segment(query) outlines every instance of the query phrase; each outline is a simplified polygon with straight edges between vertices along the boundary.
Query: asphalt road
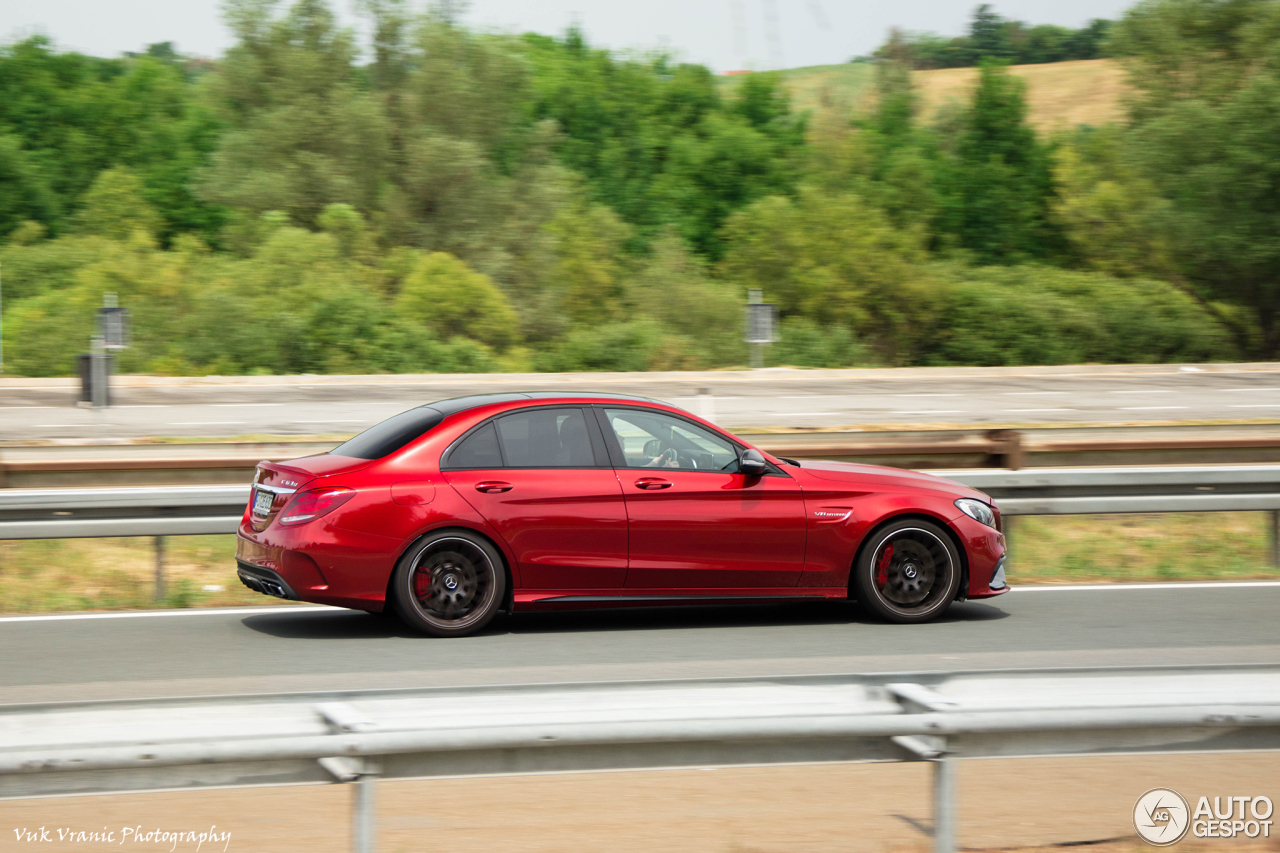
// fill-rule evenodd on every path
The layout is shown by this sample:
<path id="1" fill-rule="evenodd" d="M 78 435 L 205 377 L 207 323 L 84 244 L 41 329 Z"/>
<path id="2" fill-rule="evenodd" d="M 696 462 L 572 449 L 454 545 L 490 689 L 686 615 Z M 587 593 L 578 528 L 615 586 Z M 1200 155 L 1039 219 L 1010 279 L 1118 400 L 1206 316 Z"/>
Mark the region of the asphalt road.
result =
<path id="1" fill-rule="evenodd" d="M 451 641 L 413 635 L 391 619 L 340 610 L 306 607 L 0 618 L 0 703 L 484 684 L 854 672 L 1280 662 L 1280 582 L 1146 586 L 1023 588 L 990 602 L 956 604 L 940 622 L 918 626 L 889 625 L 866 619 L 851 604 L 827 604 L 521 614 L 499 620 L 479 636 Z"/>
<path id="2" fill-rule="evenodd" d="M 1261 365 L 841 370 L 769 370 L 690 373 L 339 377 L 241 377 L 180 380 L 117 376 L 112 407 L 96 411 L 76 407 L 78 388 L 71 380 L 0 380 L 0 441 L 202 436 L 352 434 L 406 408 L 445 397 L 513 390 L 591 390 L 636 394 L 670 401 L 731 428 L 824 427 L 892 424 L 975 427 L 1024 426 L 1030 424 L 1141 424 L 1205 420 L 1251 421 L 1280 419 L 1280 365 Z M 698 394 L 708 389 L 712 402 Z"/>

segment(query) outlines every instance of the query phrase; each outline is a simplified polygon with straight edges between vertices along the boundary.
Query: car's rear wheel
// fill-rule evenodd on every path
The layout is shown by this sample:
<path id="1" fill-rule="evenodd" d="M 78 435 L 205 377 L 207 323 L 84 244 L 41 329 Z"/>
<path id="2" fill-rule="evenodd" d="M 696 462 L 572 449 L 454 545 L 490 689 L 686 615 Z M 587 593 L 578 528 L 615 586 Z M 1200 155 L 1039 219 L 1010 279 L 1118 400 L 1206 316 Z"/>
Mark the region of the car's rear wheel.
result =
<path id="1" fill-rule="evenodd" d="M 467 635 L 483 628 L 498 612 L 504 597 L 506 579 L 501 555 L 493 545 L 478 535 L 462 530 L 450 530 L 429 535 L 410 548 L 398 563 L 393 581 L 393 604 L 397 613 L 406 624 L 425 633 L 439 637 L 454 637 Z"/>
<path id="2" fill-rule="evenodd" d="M 898 623 L 914 623 L 927 621 L 941 614 L 956 596 L 960 581 L 960 557 L 950 537 L 935 523 L 913 518 L 894 522 L 876 531 L 861 553 L 854 569 L 853 590 L 862 608 L 869 613 Z"/>

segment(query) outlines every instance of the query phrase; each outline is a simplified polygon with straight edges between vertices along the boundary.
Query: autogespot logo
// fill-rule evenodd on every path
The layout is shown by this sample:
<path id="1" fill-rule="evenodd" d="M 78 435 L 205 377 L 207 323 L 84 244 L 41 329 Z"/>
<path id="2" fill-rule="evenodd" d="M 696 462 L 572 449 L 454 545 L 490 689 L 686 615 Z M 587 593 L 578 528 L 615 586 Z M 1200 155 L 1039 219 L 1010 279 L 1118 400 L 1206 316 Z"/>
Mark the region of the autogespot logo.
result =
<path id="1" fill-rule="evenodd" d="M 1169 846 L 1179 841 L 1186 835 L 1190 822 L 1190 812 L 1186 800 L 1174 790 L 1163 788 L 1156 788 L 1148 791 L 1140 797 L 1134 807 L 1133 820 L 1136 831 L 1143 840 L 1155 846 Z"/>

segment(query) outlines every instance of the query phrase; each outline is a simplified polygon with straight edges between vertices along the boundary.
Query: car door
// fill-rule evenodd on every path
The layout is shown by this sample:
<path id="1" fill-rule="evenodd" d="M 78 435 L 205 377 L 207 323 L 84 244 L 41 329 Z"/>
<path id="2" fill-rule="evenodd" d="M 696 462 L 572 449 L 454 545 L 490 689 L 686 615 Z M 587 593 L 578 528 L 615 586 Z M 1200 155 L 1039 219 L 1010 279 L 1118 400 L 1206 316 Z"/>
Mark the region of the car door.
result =
<path id="1" fill-rule="evenodd" d="M 764 476 L 747 476 L 737 472 L 740 448 L 721 435 L 685 419 L 652 408 L 599 406 L 596 413 L 622 486 L 629 523 L 629 554 L 626 587 L 669 590 L 766 589 L 796 587 L 804 565 L 806 521 L 802 491 L 794 480 L 774 467 Z"/>
<path id="2" fill-rule="evenodd" d="M 453 445 L 442 457 L 442 475 L 501 535 L 518 561 L 520 587 L 563 590 L 618 590 L 623 588 L 627 567 L 627 518 L 620 484 L 610 465 L 590 409 L 562 407 L 528 407 L 481 424 Z"/>

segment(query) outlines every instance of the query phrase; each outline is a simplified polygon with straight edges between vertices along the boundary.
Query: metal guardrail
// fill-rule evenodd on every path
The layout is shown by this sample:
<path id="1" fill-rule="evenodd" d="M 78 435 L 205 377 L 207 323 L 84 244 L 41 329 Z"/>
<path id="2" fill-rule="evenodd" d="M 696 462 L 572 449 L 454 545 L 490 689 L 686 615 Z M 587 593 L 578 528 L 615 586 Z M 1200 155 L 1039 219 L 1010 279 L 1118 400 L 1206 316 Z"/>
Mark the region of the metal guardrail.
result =
<path id="1" fill-rule="evenodd" d="M 1280 465 L 1230 466 L 1030 469 L 1015 471 L 992 469 L 941 471 L 936 473 L 987 492 L 995 498 L 1006 516 L 1068 514 L 1280 510 Z M 0 489 L 0 539 L 16 539 L 235 533 L 248 499 L 248 485 L 70 489 Z"/>
<path id="2" fill-rule="evenodd" d="M 356 782 L 360 785 L 353 817 L 355 851 L 373 850 L 375 779 L 824 762 L 927 760 L 933 763 L 936 850 L 955 850 L 955 759 L 1125 752 L 1214 752 L 1280 748 L 1280 667 L 1238 665 L 1210 669 L 1187 667 L 886 674 L 368 691 L 153 701 L 14 706 L 0 708 L 0 797 L 9 798 L 201 787 Z"/>
<path id="3" fill-rule="evenodd" d="M 924 430 L 881 433 L 750 435 L 754 443 L 773 454 L 796 459 L 836 459 L 919 469 L 1008 468 L 1082 466 L 1280 464 L 1280 435 L 1261 433 L 1204 434 L 1206 428 L 1184 427 L 1144 433 L 1140 438 L 1117 438 L 1124 430 L 1066 429 L 1061 436 L 1042 430 L 1025 433 L 1015 430 Z M 0 488 L 37 488 L 244 483 L 261 458 L 276 461 L 329 450 L 333 442 L 267 442 L 220 445 L 221 453 L 214 453 L 209 445 L 161 445 L 142 453 L 139 447 L 98 447 L 94 458 L 84 458 L 84 448 L 0 448 Z"/>

